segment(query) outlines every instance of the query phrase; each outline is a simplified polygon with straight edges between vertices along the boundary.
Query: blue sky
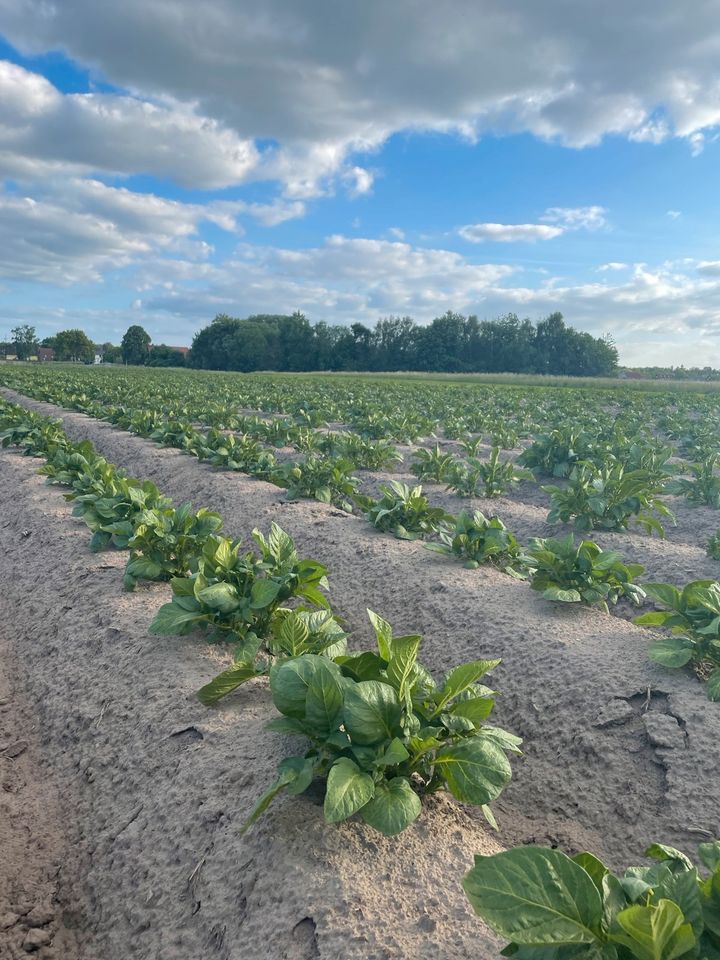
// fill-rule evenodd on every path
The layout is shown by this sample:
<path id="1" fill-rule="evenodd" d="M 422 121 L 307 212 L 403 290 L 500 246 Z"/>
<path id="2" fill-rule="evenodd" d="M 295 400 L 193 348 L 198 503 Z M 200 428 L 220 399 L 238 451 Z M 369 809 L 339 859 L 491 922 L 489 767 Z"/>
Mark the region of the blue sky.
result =
<path id="1" fill-rule="evenodd" d="M 719 132 L 720 116 L 720 2 L 704 0 L 689 23 L 673 2 L 607 3 L 601 25 L 592 4 L 561 2 L 442 0 L 431 7 L 413 0 L 356 4 L 270 0 L 261 6 L 210 0 L 201 9 L 187 0 L 155 6 L 129 0 L 118 10 L 80 0 L 49 7 L 38 0 L 0 0 L 0 337 L 18 322 L 33 323 L 41 336 L 80 325 L 96 340 L 118 342 L 129 323 L 142 323 L 154 340 L 183 345 L 217 313 L 305 311 L 312 320 L 371 323 L 392 312 L 427 322 L 448 308 L 489 318 L 511 311 L 535 320 L 557 309 L 579 329 L 614 336 L 626 364 L 720 364 Z"/>

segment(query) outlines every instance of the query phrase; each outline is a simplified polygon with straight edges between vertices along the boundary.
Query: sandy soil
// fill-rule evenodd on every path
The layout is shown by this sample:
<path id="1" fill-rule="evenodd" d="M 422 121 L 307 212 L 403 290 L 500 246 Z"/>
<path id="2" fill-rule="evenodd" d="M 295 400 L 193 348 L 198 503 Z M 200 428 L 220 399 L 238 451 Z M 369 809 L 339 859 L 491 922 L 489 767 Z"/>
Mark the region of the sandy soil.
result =
<path id="1" fill-rule="evenodd" d="M 58 780 L 76 793 L 83 838 L 80 859 L 95 851 L 91 870 L 82 862 L 79 882 L 64 895 L 85 905 L 87 929 L 100 939 L 99 957 L 241 957 L 253 941 L 262 957 L 444 957 L 495 956 L 492 943 L 469 912 L 456 884 L 474 853 L 495 843 L 539 842 L 590 848 L 619 866 L 637 857 L 655 838 L 687 849 L 720 832 L 720 758 L 717 753 L 720 713 L 691 674 L 665 671 L 645 656 L 649 633 L 615 616 L 549 604 L 520 583 L 490 569 L 469 571 L 422 548 L 378 534 L 362 520 L 313 501 L 286 502 L 283 491 L 259 481 L 219 471 L 82 415 L 28 400 L 28 407 L 61 417 L 71 438 L 90 438 L 109 460 L 156 484 L 179 503 L 188 499 L 222 512 L 229 533 L 243 535 L 276 519 L 296 540 L 300 551 L 329 565 L 333 603 L 360 643 L 371 641 L 364 611 L 370 605 L 401 630 L 425 634 L 424 661 L 436 672 L 477 656 L 502 656 L 504 661 L 493 679 L 500 692 L 497 721 L 525 737 L 525 757 L 514 763 L 514 781 L 496 805 L 500 835 L 490 839 L 475 811 L 444 800 L 428 809 L 417 826 L 391 842 L 352 822 L 339 830 L 323 825 L 320 812 L 308 799 L 287 799 L 246 839 L 237 838 L 236 824 L 265 785 L 284 746 L 279 737 L 262 732 L 270 703 L 261 685 L 243 691 L 212 712 L 193 701 L 190 693 L 216 671 L 218 655 L 192 639 L 148 639 L 145 629 L 167 588 L 154 586 L 134 595 L 121 594 L 119 572 L 121 554 L 90 555 L 85 531 L 70 520 L 60 495 L 31 476 L 31 464 L 4 453 L 3 466 L 16 474 L 7 489 L 15 517 L 4 557 L 22 572 L 10 585 L 22 599 L 34 594 L 33 614 L 15 644 L 27 673 L 28 693 L 42 712 L 44 742 L 53 754 Z M 622 543 L 666 550 L 663 579 L 684 579 L 674 566 L 678 545 L 620 535 Z M 18 534 L 39 513 L 57 515 L 38 530 L 41 553 Z M 53 660 L 36 640 L 49 626 L 58 633 Z M 65 754 L 91 762 L 91 780 Z M 101 724 L 92 725 L 108 701 Z"/>

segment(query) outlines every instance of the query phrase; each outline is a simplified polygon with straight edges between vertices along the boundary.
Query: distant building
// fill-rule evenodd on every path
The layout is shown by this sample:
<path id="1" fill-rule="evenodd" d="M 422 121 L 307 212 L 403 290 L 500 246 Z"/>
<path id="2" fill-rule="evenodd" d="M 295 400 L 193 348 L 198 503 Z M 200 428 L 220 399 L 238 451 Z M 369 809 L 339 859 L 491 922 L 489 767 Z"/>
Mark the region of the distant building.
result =
<path id="1" fill-rule="evenodd" d="M 38 361 L 43 362 L 53 361 L 55 358 L 54 349 L 50 347 L 37 347 L 37 357 Z"/>

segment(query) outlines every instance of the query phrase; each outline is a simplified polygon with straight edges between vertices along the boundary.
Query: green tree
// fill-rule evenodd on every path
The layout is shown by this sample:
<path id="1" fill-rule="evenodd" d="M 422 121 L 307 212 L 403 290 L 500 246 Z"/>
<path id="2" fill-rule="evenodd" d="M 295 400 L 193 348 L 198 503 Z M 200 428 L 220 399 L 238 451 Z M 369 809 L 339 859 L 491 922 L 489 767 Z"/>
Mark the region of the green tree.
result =
<path id="1" fill-rule="evenodd" d="M 23 361 L 35 353 L 39 343 L 34 326 L 25 324 L 19 325 L 11 330 L 13 348 L 17 357 Z"/>
<path id="2" fill-rule="evenodd" d="M 121 346 L 123 360 L 126 364 L 137 365 L 142 365 L 146 364 L 149 356 L 151 339 L 149 335 L 142 326 L 137 325 L 133 325 L 128 328 L 122 339 Z"/>
<path id="3" fill-rule="evenodd" d="M 81 329 L 72 329 L 71 330 L 61 331 L 55 336 L 53 345 L 56 360 L 76 361 L 88 363 L 93 363 L 95 352 L 95 347 L 93 343 Z"/>
<path id="4" fill-rule="evenodd" d="M 185 366 L 185 358 L 183 353 L 174 347 L 163 344 L 153 346 L 147 362 L 147 366 L 158 367 L 181 367 Z"/>

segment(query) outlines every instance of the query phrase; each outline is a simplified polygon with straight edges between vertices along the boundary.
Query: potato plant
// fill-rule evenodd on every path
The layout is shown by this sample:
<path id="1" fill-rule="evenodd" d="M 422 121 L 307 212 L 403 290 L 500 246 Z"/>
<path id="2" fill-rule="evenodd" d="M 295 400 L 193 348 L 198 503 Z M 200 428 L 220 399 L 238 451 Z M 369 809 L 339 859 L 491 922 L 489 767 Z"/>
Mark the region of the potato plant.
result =
<path id="1" fill-rule="evenodd" d="M 441 527 L 439 535 L 440 543 L 427 543 L 427 549 L 461 560 L 466 568 L 475 569 L 484 564 L 491 564 L 516 577 L 523 577 L 520 569 L 527 562 L 515 537 L 498 517 L 486 517 L 480 510 L 470 514 L 464 511 L 455 518 L 454 526 L 448 525 Z"/>
<path id="2" fill-rule="evenodd" d="M 600 468 L 589 462 L 582 462 L 572 469 L 566 486 L 551 485 L 543 486 L 543 490 L 551 494 L 548 522 L 573 522 L 577 530 L 586 531 L 594 529 L 611 530 L 625 529 L 631 521 L 641 526 L 648 532 L 664 537 L 664 527 L 654 514 L 673 520 L 673 515 L 659 497 L 662 490 L 644 470 L 626 471 L 622 463 L 614 462 Z"/>
<path id="3" fill-rule="evenodd" d="M 689 583 L 681 590 L 670 584 L 662 583 L 648 583 L 644 585 L 647 594 L 665 609 L 645 613 L 635 619 L 636 623 L 647 626 L 670 628 L 672 634 L 653 641 L 649 646 L 649 657 L 666 667 L 679 668 L 691 663 L 699 674 L 708 681 L 706 687 L 709 699 L 720 702 L 720 583 L 713 580 L 697 580 Z"/>
<path id="4" fill-rule="evenodd" d="M 533 475 L 529 470 L 519 469 L 511 460 L 501 461 L 499 447 L 494 446 L 488 460 L 484 461 L 473 458 L 456 462 L 448 481 L 448 489 L 462 496 L 494 498 L 507 492 L 522 480 L 533 480 Z"/>
<path id="5" fill-rule="evenodd" d="M 175 509 L 171 507 L 143 510 L 135 519 L 132 534 L 126 544 L 131 553 L 124 573 L 124 586 L 126 590 L 133 590 L 138 580 L 162 581 L 187 576 L 193 569 L 205 543 L 212 534 L 217 534 L 223 525 L 220 515 L 203 508 L 194 513 L 190 503 L 186 503 Z"/>
<path id="6" fill-rule="evenodd" d="M 666 492 L 686 497 L 692 504 L 709 506 L 716 509 L 720 508 L 720 476 L 715 475 L 715 471 L 719 458 L 718 454 L 713 454 L 704 460 L 691 466 L 692 479 L 681 477 L 670 481 L 666 487 Z"/>
<path id="7" fill-rule="evenodd" d="M 415 452 L 411 466 L 410 471 L 419 479 L 437 483 L 444 483 L 450 475 L 456 462 L 451 454 L 442 451 L 437 443 L 434 448 L 420 448 Z"/>
<path id="8" fill-rule="evenodd" d="M 341 822 L 357 814 L 370 826 L 389 837 L 406 829 L 422 812 L 421 797 L 444 789 L 461 802 L 478 805 L 491 822 L 495 822 L 489 807 L 512 777 L 507 752 L 519 752 L 520 739 L 499 728 L 484 725 L 494 706 L 493 692 L 478 682 L 500 662 L 496 660 L 479 660 L 454 668 L 439 685 L 417 660 L 421 638 L 415 635 L 395 637 L 388 623 L 369 611 L 376 635 L 378 653 L 368 652 L 336 659 L 307 655 L 277 663 L 270 670 L 270 685 L 274 704 L 282 716 L 269 724 L 271 729 L 304 737 L 310 745 L 304 754 L 285 758 L 279 766 L 277 779 L 260 798 L 242 829 L 249 828 L 282 790 L 294 795 L 304 792 L 316 778 L 325 780 L 324 816 L 329 823 Z"/>
<path id="9" fill-rule="evenodd" d="M 576 541 L 571 533 L 564 538 L 558 539 L 531 538 L 527 550 L 527 562 L 531 572 L 531 589 L 541 592 L 545 599 L 566 603 L 597 604 L 607 612 L 608 604 L 615 604 L 621 598 L 627 598 L 638 606 L 645 597 L 644 589 L 633 581 L 645 571 L 641 564 L 625 564 L 619 552 L 603 550 L 591 540 Z"/>
<path id="10" fill-rule="evenodd" d="M 208 537 L 196 562 L 197 568 L 189 576 L 172 578 L 171 583 L 173 598 L 159 609 L 150 627 L 150 633 L 158 635 L 186 635 L 196 629 L 212 628 L 211 639 L 246 642 L 257 650 L 273 632 L 280 607 L 293 598 L 321 607 L 328 607 L 328 602 L 322 591 L 327 587 L 326 568 L 314 560 L 299 558 L 293 540 L 273 521 L 268 538 L 257 530 L 252 533 L 259 552 L 241 550 L 241 542 L 214 534 Z"/>
<path id="11" fill-rule="evenodd" d="M 594 960 L 715 960 L 720 956 L 720 841 L 700 843 L 698 852 L 705 871 L 699 869 L 680 850 L 656 843 L 645 851 L 655 864 L 631 867 L 618 876 L 590 852 L 569 857 L 559 850 L 535 846 L 521 847 L 488 856 L 476 855 L 474 867 L 467 873 L 462 884 L 475 912 L 502 938 L 511 941 L 501 954 L 525 960 L 554 960 L 576 958 Z"/>
<path id="12" fill-rule="evenodd" d="M 398 481 L 390 481 L 389 485 L 379 487 L 383 497 L 376 501 L 358 498 L 358 503 L 364 508 L 366 517 L 377 529 L 391 533 L 399 539 L 411 540 L 420 539 L 430 534 L 437 533 L 442 524 L 453 519 L 442 508 L 431 507 L 420 486 L 411 487 Z"/>
<path id="13" fill-rule="evenodd" d="M 359 489 L 360 480 L 351 474 L 355 464 L 347 460 L 311 454 L 302 461 L 292 461 L 276 468 L 271 475 L 272 482 L 287 489 L 288 496 L 293 499 L 303 497 L 312 498 L 324 503 L 332 503 L 347 512 L 352 512 L 353 504 L 352 499 Z"/>

